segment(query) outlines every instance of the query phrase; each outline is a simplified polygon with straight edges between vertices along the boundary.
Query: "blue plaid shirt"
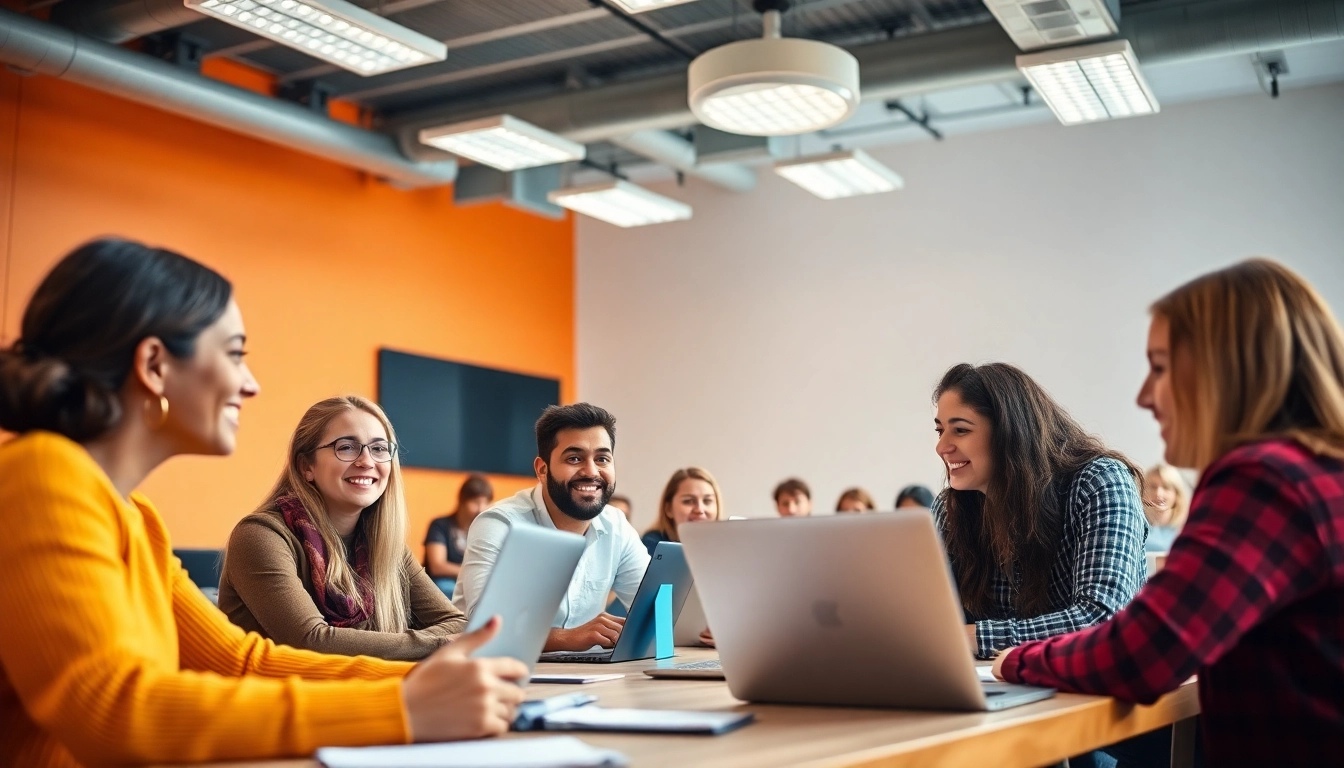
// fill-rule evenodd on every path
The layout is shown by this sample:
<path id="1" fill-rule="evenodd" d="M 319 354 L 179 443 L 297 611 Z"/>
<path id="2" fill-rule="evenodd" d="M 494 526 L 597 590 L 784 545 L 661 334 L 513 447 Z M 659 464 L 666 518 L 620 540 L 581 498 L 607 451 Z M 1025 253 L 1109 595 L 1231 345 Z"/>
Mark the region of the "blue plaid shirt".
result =
<path id="1" fill-rule="evenodd" d="M 1086 628 L 1105 621 L 1130 602 L 1144 584 L 1146 576 L 1144 546 L 1148 528 L 1136 483 L 1123 463 L 1109 458 L 1098 458 L 1081 469 L 1070 484 L 1060 544 L 1050 574 L 1048 593 L 1051 611 L 1037 616 L 1023 617 L 1015 614 L 1013 596 L 1021 580 L 1015 562 L 1012 581 L 1000 571 L 992 580 L 994 607 L 988 616 L 967 615 L 967 621 L 976 624 L 977 656 L 989 659 L 1001 649 Z M 940 494 L 932 509 L 938 531 L 946 530 L 945 501 Z"/>

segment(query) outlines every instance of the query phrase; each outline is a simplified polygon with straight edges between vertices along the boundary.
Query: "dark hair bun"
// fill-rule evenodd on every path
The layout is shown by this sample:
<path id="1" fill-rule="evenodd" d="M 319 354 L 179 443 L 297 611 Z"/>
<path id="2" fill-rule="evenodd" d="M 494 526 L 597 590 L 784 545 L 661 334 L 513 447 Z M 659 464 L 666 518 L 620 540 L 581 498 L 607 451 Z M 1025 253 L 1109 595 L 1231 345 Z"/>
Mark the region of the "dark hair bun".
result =
<path id="1" fill-rule="evenodd" d="M 111 237 L 87 243 L 63 257 L 40 283 L 25 309 L 17 343 L 0 353 L 0 427 L 17 433 L 36 430 L 54 431 L 81 443 L 94 439 L 115 426 L 121 417 L 121 392 L 131 371 L 137 345 L 149 336 L 159 339 L 172 357 L 186 360 L 194 354 L 197 337 L 225 312 L 233 290 L 228 281 L 212 270 L 177 253 Z"/>
<path id="2" fill-rule="evenodd" d="M 51 357 L 33 357 L 11 348 L 0 352 L 0 428 L 17 433 L 40 429 L 58 432 L 78 442 L 91 439 L 103 433 L 117 422 L 121 410 L 116 391 L 76 373 L 64 361 Z"/>

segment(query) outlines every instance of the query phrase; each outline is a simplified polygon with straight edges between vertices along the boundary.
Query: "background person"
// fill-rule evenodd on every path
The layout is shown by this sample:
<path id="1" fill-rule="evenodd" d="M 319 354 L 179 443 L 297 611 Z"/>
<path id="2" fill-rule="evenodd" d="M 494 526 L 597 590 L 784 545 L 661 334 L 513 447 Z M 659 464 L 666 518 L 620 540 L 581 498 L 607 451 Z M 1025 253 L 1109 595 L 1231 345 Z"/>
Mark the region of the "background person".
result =
<path id="1" fill-rule="evenodd" d="M 838 499 L 835 510 L 838 513 L 859 513 L 872 512 L 876 510 L 876 506 L 870 494 L 862 488 L 854 487 L 844 491 Z"/>
<path id="2" fill-rule="evenodd" d="M 614 495 L 609 501 L 610 505 L 621 511 L 628 521 L 632 521 L 632 504 L 628 497 L 621 495 Z"/>
<path id="3" fill-rule="evenodd" d="M 658 520 L 642 535 L 641 541 L 651 557 L 658 543 L 666 541 L 680 542 L 678 528 L 687 523 L 723 519 L 721 491 L 715 479 L 707 470 L 697 467 L 689 467 L 675 471 L 667 483 L 661 496 Z"/>
<path id="4" fill-rule="evenodd" d="M 805 482 L 797 478 L 788 478 L 775 488 L 773 494 L 777 512 L 780 517 L 793 517 L 810 516 L 812 511 L 811 494 L 810 489 Z"/>
<path id="5" fill-rule="evenodd" d="M 1145 513 L 1150 526 L 1145 547 L 1148 552 L 1167 552 L 1184 524 L 1189 511 L 1190 499 L 1189 492 L 1183 478 L 1174 467 L 1164 463 L 1153 466 L 1146 472 L 1144 491 Z"/>
<path id="6" fill-rule="evenodd" d="M 921 507 L 927 509 L 932 507 L 934 500 L 934 494 L 926 487 L 918 484 L 907 486 L 899 491 L 894 502 L 894 508 L 898 509 L 902 508 Z"/>
<path id="7" fill-rule="evenodd" d="M 472 474 L 465 479 L 459 490 L 457 504 L 452 514 L 431 520 L 424 543 L 425 553 L 425 568 L 438 587 L 448 596 L 453 593 L 466 547 L 467 532 L 475 518 L 493 503 L 494 490 L 488 478 L 480 474 Z"/>

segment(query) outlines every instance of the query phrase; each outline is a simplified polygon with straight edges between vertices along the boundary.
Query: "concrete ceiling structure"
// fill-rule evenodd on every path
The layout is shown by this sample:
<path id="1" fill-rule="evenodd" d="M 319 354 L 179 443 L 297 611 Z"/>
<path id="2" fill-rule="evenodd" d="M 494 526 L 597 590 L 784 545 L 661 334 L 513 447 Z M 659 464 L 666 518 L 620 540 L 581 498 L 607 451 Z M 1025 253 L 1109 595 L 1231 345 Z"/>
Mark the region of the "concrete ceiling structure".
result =
<path id="1" fill-rule="evenodd" d="M 33 0 L 27 14 L 0 11 L 0 59 L 17 68 L 59 76 L 355 166 L 408 186 L 450 182 L 457 164 L 452 156 L 418 143 L 419 128 L 506 112 L 589 146 L 590 165 L 642 173 L 691 173 L 740 192 L 751 188 L 751 172 L 742 159 L 712 164 L 697 156 L 692 138 L 700 131 L 686 104 L 686 67 L 695 56 L 720 45 L 761 35 L 761 19 L 745 0 L 697 0 L 630 17 L 607 0 L 355 0 L 356 5 L 447 44 L 446 60 L 370 77 L 363 77 L 184 7 L 181 0 Z M 826 41 L 849 49 L 861 62 L 863 106 L 847 124 L 771 144 L 770 152 L 790 154 L 841 145 L 855 147 L 949 136 L 1051 118 L 1013 64 L 1019 51 L 980 0 L 796 0 L 784 19 L 785 35 Z M 1161 104 L 1267 89 L 1261 58 L 1279 56 L 1288 70 L 1280 79 L 1283 90 L 1344 80 L 1344 0 L 1122 0 L 1119 33 L 1131 42 Z M 300 97 L 317 93 L 358 103 L 374 115 L 370 129 L 341 126 L 295 101 L 245 94 L 142 52 L 181 49 L 183 43 L 203 57 L 225 57 L 275 76 L 282 93 Z M 746 164 L 770 159 L 759 153 Z"/>

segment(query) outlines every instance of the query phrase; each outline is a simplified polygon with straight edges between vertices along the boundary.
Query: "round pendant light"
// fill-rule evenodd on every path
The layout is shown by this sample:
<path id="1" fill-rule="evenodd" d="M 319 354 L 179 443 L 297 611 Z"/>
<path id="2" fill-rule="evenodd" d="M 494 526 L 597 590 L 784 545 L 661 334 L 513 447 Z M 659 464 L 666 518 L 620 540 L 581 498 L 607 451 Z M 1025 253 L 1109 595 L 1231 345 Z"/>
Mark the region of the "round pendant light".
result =
<path id="1" fill-rule="evenodd" d="M 688 72 L 688 95 L 691 111 L 704 124 L 723 131 L 742 135 L 769 136 L 802 134 L 834 126 L 853 115 L 859 104 L 859 64 L 853 55 L 836 46 L 813 40 L 782 38 L 780 34 L 780 14 L 788 5 L 784 0 L 757 0 L 755 7 L 763 13 L 764 38 L 731 43 L 703 53 L 691 63 Z"/>

